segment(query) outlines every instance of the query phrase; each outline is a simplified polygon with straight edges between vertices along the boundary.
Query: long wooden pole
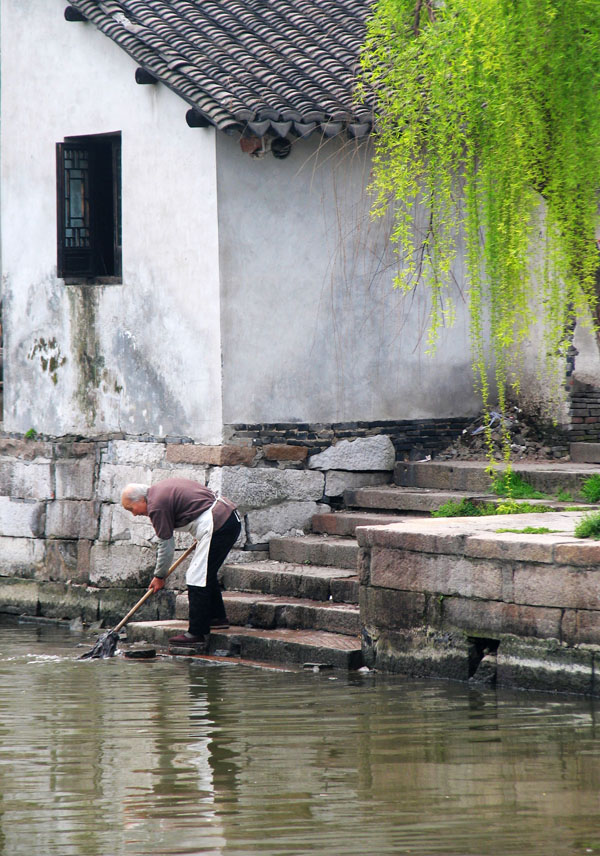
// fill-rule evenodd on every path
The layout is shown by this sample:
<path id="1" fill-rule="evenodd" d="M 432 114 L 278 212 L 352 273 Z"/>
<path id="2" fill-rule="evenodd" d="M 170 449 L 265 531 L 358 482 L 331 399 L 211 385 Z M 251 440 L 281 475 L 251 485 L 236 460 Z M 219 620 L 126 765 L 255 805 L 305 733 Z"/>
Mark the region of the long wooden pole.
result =
<path id="1" fill-rule="evenodd" d="M 153 593 L 153 589 L 149 589 L 113 630 L 112 633 L 117 633 L 129 620 L 133 615 Z M 196 546 L 197 542 L 194 542 L 171 566 L 165 576 L 165 579 L 192 553 Z"/>

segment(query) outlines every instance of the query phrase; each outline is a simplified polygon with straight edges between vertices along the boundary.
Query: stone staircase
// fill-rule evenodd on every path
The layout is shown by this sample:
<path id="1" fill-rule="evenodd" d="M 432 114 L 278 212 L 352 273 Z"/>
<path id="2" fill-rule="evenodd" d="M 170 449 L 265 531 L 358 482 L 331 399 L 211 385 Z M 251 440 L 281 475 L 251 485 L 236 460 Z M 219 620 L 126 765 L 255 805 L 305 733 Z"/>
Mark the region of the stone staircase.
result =
<path id="1" fill-rule="evenodd" d="M 220 576 L 230 628 L 211 633 L 210 655 L 240 658 L 245 661 L 282 663 L 305 667 L 354 670 L 362 665 L 360 633 L 359 592 L 357 571 L 358 545 L 354 535 L 357 526 L 394 522 L 400 516 L 348 510 L 314 515 L 313 532 L 304 536 L 273 538 L 270 542 L 268 559 L 254 562 L 226 563 L 221 570 Z M 133 642 L 146 640 L 166 647 L 169 635 L 187 626 L 186 606 L 184 602 L 178 612 L 179 620 L 168 622 L 138 622 L 128 625 L 128 639 Z"/>
<path id="2" fill-rule="evenodd" d="M 312 521 L 312 532 L 304 536 L 272 538 L 269 547 L 269 558 L 261 561 L 225 564 L 221 571 L 224 598 L 231 627 L 211 634 L 210 655 L 237 657 L 245 661 L 271 662 L 316 668 L 358 669 L 362 663 L 360 632 L 359 589 L 357 572 L 358 548 L 355 533 L 358 526 L 386 525 L 408 517 L 427 517 L 450 499 L 498 503 L 504 501 L 489 492 L 490 484 L 485 462 L 432 461 L 396 464 L 393 485 L 362 488 L 346 491 L 343 510 L 316 514 Z M 535 463 L 515 464 L 513 468 L 538 490 L 554 495 L 560 489 L 572 491 L 574 501 L 584 479 L 598 470 L 596 464 L 580 460 L 586 453 L 579 450 L 577 462 L 555 464 Z M 166 646 L 170 635 L 188 626 L 184 606 L 178 610 L 178 620 L 158 623 L 140 622 L 129 625 L 129 638 L 133 641 L 144 639 Z M 527 501 L 563 509 L 570 504 L 552 499 Z"/>

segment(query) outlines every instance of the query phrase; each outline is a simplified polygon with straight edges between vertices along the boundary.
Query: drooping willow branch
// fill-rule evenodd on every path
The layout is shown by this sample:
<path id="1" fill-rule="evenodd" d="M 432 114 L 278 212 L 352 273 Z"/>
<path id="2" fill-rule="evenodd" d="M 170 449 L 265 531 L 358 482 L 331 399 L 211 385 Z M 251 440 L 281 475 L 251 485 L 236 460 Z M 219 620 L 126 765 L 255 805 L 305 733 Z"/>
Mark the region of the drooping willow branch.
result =
<path id="1" fill-rule="evenodd" d="M 416 279 L 431 290 L 430 338 L 435 340 L 442 318 L 441 307 L 451 294 L 454 259 L 460 244 L 467 269 L 465 288 L 469 298 L 475 379 L 487 407 L 491 396 L 504 403 L 509 388 L 518 390 L 520 374 L 517 356 L 537 324 L 543 324 L 542 351 L 555 374 L 560 388 L 560 361 L 568 346 L 574 316 L 596 318 L 598 302 L 598 253 L 595 245 L 600 174 L 600 0 L 443 0 L 376 0 L 363 57 L 363 76 L 376 91 L 378 116 L 372 188 L 375 195 L 374 213 L 394 212 L 393 239 L 399 249 L 398 287 L 413 289 Z M 424 206 L 429 223 L 424 254 L 414 220 Z M 495 389 L 489 387 L 488 377 L 495 377 Z"/>

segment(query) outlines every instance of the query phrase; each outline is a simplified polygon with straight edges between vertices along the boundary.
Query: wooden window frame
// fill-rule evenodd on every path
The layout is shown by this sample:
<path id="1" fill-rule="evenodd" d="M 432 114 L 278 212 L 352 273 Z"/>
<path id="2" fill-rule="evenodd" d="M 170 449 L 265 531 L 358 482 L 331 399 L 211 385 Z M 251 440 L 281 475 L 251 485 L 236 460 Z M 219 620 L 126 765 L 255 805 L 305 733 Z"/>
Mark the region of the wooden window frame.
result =
<path id="1" fill-rule="evenodd" d="M 110 284 L 122 282 L 121 199 L 121 133 L 69 137 L 56 145 L 57 179 L 57 275 L 68 283 Z M 81 216 L 78 220 L 81 229 L 73 229 L 74 220 L 71 215 L 70 206 L 72 199 L 70 194 L 73 165 L 73 160 L 67 158 L 75 151 L 79 157 L 84 157 L 79 197 Z"/>

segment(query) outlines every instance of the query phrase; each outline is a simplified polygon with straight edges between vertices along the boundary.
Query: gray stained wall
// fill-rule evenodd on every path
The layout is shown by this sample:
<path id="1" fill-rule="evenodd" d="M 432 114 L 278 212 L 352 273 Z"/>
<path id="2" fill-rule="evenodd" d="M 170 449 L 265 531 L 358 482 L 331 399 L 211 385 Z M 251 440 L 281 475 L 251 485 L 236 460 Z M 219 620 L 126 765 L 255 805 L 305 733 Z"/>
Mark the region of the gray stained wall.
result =
<path id="1" fill-rule="evenodd" d="M 427 355 L 428 300 L 423 288 L 405 296 L 392 287 L 398 261 L 389 239 L 389 222 L 371 217 L 368 189 L 372 152 L 371 145 L 342 138 L 295 140 L 289 157 L 280 161 L 267 154 L 263 158 L 241 157 L 237 140 L 221 134 L 217 139 L 219 246 L 222 305 L 224 423 L 304 421 L 309 422 L 342 422 L 352 420 L 394 420 L 471 415 L 478 412 L 479 402 L 473 391 L 466 309 L 458 288 L 452 296 L 457 309 L 457 324 L 443 331 L 436 354 Z M 459 258 L 454 271 L 458 283 L 462 281 L 462 263 Z"/>
<path id="2" fill-rule="evenodd" d="M 225 423 L 336 422 L 467 416 L 479 410 L 473 391 L 464 307 L 457 289 L 458 323 L 443 335 L 437 356 L 426 356 L 427 299 L 418 291 L 406 298 L 393 290 L 394 257 L 388 244 L 386 223 L 369 217 L 370 147 L 340 137 L 325 144 L 320 136 L 294 140 L 289 158 L 255 158 L 241 152 L 238 137 L 206 128 L 188 128 L 185 122 L 186 103 L 163 86 L 139 86 L 134 82 L 135 62 L 90 24 L 65 23 L 63 2 L 9 0 L 2 8 L 2 230 L 5 351 L 4 429 L 23 434 L 32 428 L 49 435 L 115 433 L 187 436 L 204 443 L 220 443 Z M 57 275 L 57 200 L 55 146 L 66 138 L 120 131 L 122 151 L 122 283 L 67 282 Z"/>

